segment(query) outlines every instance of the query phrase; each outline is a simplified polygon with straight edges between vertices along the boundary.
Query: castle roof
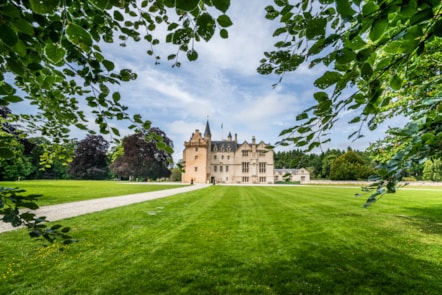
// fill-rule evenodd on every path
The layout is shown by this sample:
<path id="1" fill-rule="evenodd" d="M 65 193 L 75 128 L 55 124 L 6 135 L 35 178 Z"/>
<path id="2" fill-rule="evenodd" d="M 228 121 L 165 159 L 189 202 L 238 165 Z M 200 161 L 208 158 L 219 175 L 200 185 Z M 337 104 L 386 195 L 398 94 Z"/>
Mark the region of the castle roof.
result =
<path id="1" fill-rule="evenodd" d="M 234 152 L 237 150 L 238 146 L 236 142 L 234 141 L 222 140 L 224 141 L 212 141 L 211 144 L 211 151 L 214 152 Z"/>
<path id="2" fill-rule="evenodd" d="M 209 123 L 207 119 L 206 124 L 206 125 L 204 133 L 204 137 L 209 137 L 213 136 L 211 134 Z"/>

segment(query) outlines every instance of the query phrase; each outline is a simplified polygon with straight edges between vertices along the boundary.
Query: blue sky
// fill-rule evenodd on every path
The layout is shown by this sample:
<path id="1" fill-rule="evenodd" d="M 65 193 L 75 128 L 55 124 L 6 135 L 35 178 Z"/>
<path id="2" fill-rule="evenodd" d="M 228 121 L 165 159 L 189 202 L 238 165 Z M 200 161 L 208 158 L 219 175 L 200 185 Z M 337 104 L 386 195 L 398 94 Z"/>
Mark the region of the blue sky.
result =
<path id="1" fill-rule="evenodd" d="M 153 57 L 146 55 L 148 46 L 145 42 L 128 43 L 127 47 L 122 48 L 117 44 L 105 44 L 103 47 L 106 58 L 114 61 L 117 68 L 130 68 L 139 75 L 137 80 L 122 84 L 113 90 L 118 91 L 122 94 L 122 103 L 128 106 L 131 113 L 140 113 L 144 119 L 152 120 L 152 125 L 161 129 L 173 140 L 175 149 L 174 161 L 181 159 L 185 140 L 189 140 L 195 129 L 203 130 L 208 117 L 213 139 L 218 140 L 227 137 L 228 132 L 237 133 L 239 142 L 250 141 L 253 135 L 257 140 L 272 144 L 279 140 L 278 135 L 281 130 L 295 125 L 295 116 L 300 112 L 314 103 L 312 95 L 315 90 L 312 83 L 322 72 L 318 69 L 311 70 L 304 66 L 294 73 L 287 74 L 281 84 L 275 88 L 271 86 L 280 79 L 277 75 L 263 76 L 258 74 L 256 70 L 265 50 L 271 50 L 276 40 L 271 37 L 275 28 L 275 22 L 266 21 L 264 8 L 270 1 L 254 1 L 253 5 L 244 0 L 232 1 L 228 14 L 234 23 L 229 29 L 229 40 L 214 37 L 209 43 L 201 42 L 195 45 L 200 57 L 194 62 L 187 62 L 184 52 L 181 56 L 182 67 L 178 68 L 171 68 L 172 63 L 166 60 L 167 55 L 176 52 L 175 48 L 169 47 L 163 43 L 154 50 L 163 58 L 161 65 L 155 65 Z M 386 128 L 382 127 L 374 133 L 365 132 L 365 138 L 353 142 L 346 138 L 359 126 L 346 124 L 354 116 L 349 112 L 344 112 L 332 135 L 332 142 L 323 147 L 344 149 L 350 146 L 357 149 L 365 149 L 369 144 L 382 136 Z M 132 134 L 127 128 L 129 122 L 115 122 L 114 126 L 118 127 L 123 135 Z M 83 135 L 73 130 L 73 136 L 82 139 Z"/>

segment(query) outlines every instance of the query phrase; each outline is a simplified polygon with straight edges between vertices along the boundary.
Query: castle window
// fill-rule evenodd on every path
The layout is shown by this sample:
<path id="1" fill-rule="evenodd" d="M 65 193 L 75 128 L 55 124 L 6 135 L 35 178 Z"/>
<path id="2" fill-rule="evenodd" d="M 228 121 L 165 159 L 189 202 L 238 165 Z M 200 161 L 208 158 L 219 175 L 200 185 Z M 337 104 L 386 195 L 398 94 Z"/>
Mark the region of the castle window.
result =
<path id="1" fill-rule="evenodd" d="M 214 172 L 217 172 L 217 166 L 215 164 L 214 168 Z"/>
<path id="2" fill-rule="evenodd" d="M 248 157 L 248 150 L 243 150 L 242 153 L 243 158 L 244 157 Z"/>
<path id="3" fill-rule="evenodd" d="M 195 147 L 195 151 L 197 152 L 198 151 L 198 147 Z"/>
<path id="4" fill-rule="evenodd" d="M 264 162 L 260 162 L 259 165 L 259 173 L 265 173 L 266 171 L 266 163 Z"/>
<path id="5" fill-rule="evenodd" d="M 226 165 L 225 167 L 225 171 L 228 172 L 229 170 L 229 166 Z"/>
<path id="6" fill-rule="evenodd" d="M 198 171 L 198 167 L 195 167 L 194 170 L 196 173 Z"/>
<path id="7" fill-rule="evenodd" d="M 249 163 L 247 162 L 242 162 L 242 172 L 244 173 L 248 173 L 249 171 Z"/>
<path id="8" fill-rule="evenodd" d="M 198 159 L 198 155 L 196 155 L 195 158 L 196 161 Z"/>
<path id="9" fill-rule="evenodd" d="M 215 156 L 214 154 L 214 160 L 218 159 L 217 158 L 216 154 Z"/>
<path id="10" fill-rule="evenodd" d="M 222 161 L 224 159 L 224 155 L 222 155 L 221 157 Z"/>
<path id="11" fill-rule="evenodd" d="M 266 181 L 266 177 L 259 177 L 259 182 L 261 183 L 265 183 Z"/>
<path id="12" fill-rule="evenodd" d="M 248 183 L 249 181 L 249 177 L 242 177 L 242 182 L 244 183 Z"/>
<path id="13" fill-rule="evenodd" d="M 223 166 L 220 166 L 220 172 L 223 172 Z"/>
<path id="14" fill-rule="evenodd" d="M 230 155 L 228 155 L 227 157 L 228 161 L 230 159 Z"/>
<path id="15" fill-rule="evenodd" d="M 261 149 L 258 153 L 259 156 L 261 157 L 265 157 L 266 153 L 266 151 L 262 150 Z"/>

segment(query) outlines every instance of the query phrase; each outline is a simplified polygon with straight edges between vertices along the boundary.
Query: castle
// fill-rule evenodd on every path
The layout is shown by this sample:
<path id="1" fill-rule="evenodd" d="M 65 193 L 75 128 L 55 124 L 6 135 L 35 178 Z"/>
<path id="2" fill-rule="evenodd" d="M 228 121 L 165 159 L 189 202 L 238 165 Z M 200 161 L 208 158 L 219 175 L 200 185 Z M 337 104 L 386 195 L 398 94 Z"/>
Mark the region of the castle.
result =
<path id="1" fill-rule="evenodd" d="M 276 180 L 282 180 L 282 176 L 280 171 L 274 169 L 274 153 L 272 149 L 267 149 L 268 145 L 261 141 L 257 143 L 255 137 L 252 137 L 251 143 L 245 141 L 239 145 L 236 133 L 234 140 L 230 132 L 229 133 L 226 140 L 217 141 L 213 141 L 208 120 L 203 135 L 197 128 L 189 140 L 184 143 L 183 159 L 184 171 L 182 175 L 182 182 L 189 183 L 215 183 L 272 184 Z M 303 182 L 309 180 L 309 175 L 307 170 L 301 169 Z M 291 170 L 292 175 L 291 180 L 296 180 L 297 176 L 294 169 Z"/>

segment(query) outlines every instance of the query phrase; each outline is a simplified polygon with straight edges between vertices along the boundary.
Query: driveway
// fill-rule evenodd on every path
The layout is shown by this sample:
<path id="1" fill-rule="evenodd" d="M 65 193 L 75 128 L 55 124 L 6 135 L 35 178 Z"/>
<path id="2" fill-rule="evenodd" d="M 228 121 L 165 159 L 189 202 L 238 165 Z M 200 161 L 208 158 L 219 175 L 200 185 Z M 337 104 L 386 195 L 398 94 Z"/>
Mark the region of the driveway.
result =
<path id="1" fill-rule="evenodd" d="M 113 197 L 102 198 L 90 200 L 47 206 L 42 207 L 32 212 L 39 216 L 46 216 L 46 219 L 50 221 L 54 221 L 105 210 L 128 205 L 166 197 L 178 194 L 192 191 L 204 188 L 210 186 L 209 184 L 196 184 L 194 185 L 189 185 L 178 188 L 157 191 Z M 6 223 L 0 222 L 0 233 L 17 229 Z"/>

